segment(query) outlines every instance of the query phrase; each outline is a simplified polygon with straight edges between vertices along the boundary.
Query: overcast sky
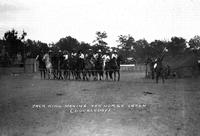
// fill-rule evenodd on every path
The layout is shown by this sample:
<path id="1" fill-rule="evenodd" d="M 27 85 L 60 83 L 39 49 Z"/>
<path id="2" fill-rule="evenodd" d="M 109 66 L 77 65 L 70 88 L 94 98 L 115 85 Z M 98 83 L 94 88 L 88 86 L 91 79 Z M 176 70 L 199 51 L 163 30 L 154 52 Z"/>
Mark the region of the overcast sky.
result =
<path id="1" fill-rule="evenodd" d="M 185 38 L 188 40 L 196 35 L 200 35 L 200 0 L 0 0 L 0 37 L 2 38 L 5 32 L 13 28 L 20 32 L 24 30 L 28 33 L 27 38 L 34 40 L 39 40 L 47 43 L 56 42 L 62 37 L 71 36 L 80 41 L 91 43 L 95 38 L 96 31 L 106 31 L 108 36 L 107 41 L 109 46 L 117 46 L 116 40 L 119 35 L 132 35 L 137 40 L 145 38 L 149 42 L 150 42 L 156 39 L 165 40 L 163 39 L 169 40 L 172 36 L 176 36 Z"/>

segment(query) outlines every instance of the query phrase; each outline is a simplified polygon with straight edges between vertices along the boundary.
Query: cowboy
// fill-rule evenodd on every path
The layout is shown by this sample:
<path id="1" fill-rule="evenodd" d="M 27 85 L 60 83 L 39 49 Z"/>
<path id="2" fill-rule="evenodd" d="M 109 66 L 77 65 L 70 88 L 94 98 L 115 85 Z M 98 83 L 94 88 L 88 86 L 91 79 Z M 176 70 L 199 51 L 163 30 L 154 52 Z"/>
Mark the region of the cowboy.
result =
<path id="1" fill-rule="evenodd" d="M 43 59 L 44 61 L 45 59 L 48 63 L 51 59 L 50 57 L 52 56 L 52 51 L 50 50 L 44 54 Z"/>
<path id="2" fill-rule="evenodd" d="M 64 60 L 68 60 L 69 56 L 67 51 L 65 51 L 63 52 Z"/>
<path id="3" fill-rule="evenodd" d="M 110 55 L 108 51 L 106 51 L 105 55 L 102 56 L 102 58 L 106 61 L 104 62 L 108 62 L 110 59 Z"/>
<path id="4" fill-rule="evenodd" d="M 93 54 L 93 58 L 96 59 L 97 59 L 99 54 L 98 55 L 98 51 L 97 53 Z"/>
<path id="5" fill-rule="evenodd" d="M 58 59 L 57 57 L 58 61 L 58 79 L 63 79 L 62 74 L 61 67 L 63 66 L 64 60 L 65 59 L 61 50 L 58 51 L 58 57 L 57 55 Z"/>
<path id="6" fill-rule="evenodd" d="M 112 60 L 113 58 L 117 59 L 118 55 L 117 56 L 117 52 L 118 51 L 114 50 L 111 56 Z"/>

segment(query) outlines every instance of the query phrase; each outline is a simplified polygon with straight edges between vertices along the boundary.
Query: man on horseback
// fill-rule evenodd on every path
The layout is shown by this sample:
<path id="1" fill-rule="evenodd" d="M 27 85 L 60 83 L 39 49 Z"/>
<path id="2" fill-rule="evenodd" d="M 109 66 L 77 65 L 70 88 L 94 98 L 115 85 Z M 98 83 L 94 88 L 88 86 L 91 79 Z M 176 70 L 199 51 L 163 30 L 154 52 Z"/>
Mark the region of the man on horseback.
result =
<path id="1" fill-rule="evenodd" d="M 52 66 L 51 59 L 52 52 L 50 49 L 48 53 L 47 51 L 44 55 L 42 60 L 45 61 L 46 69 L 48 75 L 48 79 L 51 79 L 52 70 Z"/>
<path id="2" fill-rule="evenodd" d="M 62 76 L 62 71 L 61 70 L 63 69 L 61 69 L 63 65 L 64 61 L 65 57 L 64 59 L 63 53 L 60 49 L 57 56 L 58 62 L 58 76 L 57 74 L 58 79 L 64 79 L 63 74 Z"/>
<path id="3" fill-rule="evenodd" d="M 76 77 L 76 69 L 77 55 L 75 52 L 75 50 L 71 50 L 73 51 L 69 54 L 69 77 L 68 77 L 70 80 L 70 75 L 72 75 L 72 78 L 75 79 Z"/>
<path id="4" fill-rule="evenodd" d="M 85 74 L 84 70 L 85 66 L 84 59 L 84 54 L 80 51 L 78 51 L 76 58 L 77 58 L 76 61 L 77 59 L 76 64 L 76 79 L 81 79 L 81 73 L 83 78 L 85 81 Z"/>
<path id="5" fill-rule="evenodd" d="M 116 74 L 118 74 L 118 82 L 120 79 L 120 58 L 119 58 L 116 50 L 115 49 L 111 55 L 110 66 L 110 70 L 112 71 L 109 72 L 111 76 L 113 72 L 114 74 L 114 80 L 116 80 Z"/>
<path id="6" fill-rule="evenodd" d="M 91 76 L 94 76 L 94 72 L 95 68 L 94 59 L 92 54 L 88 54 L 85 58 L 85 74 L 86 80 L 89 80 Z"/>
<path id="7" fill-rule="evenodd" d="M 164 83 L 165 75 L 165 70 L 164 66 L 162 62 L 165 56 L 165 53 L 169 51 L 165 48 L 164 49 L 161 55 L 162 56 L 159 56 L 155 62 L 154 67 L 156 74 L 156 82 L 157 84 L 160 76 L 162 78 L 162 82 Z"/>
<path id="8" fill-rule="evenodd" d="M 108 51 L 106 51 L 105 55 L 102 56 L 103 60 L 103 68 L 105 72 L 106 78 L 106 80 L 108 80 L 108 76 L 110 68 L 110 65 L 109 65 L 111 57 L 110 59 L 110 52 Z M 110 74 L 110 78 L 113 78 L 111 76 Z"/>
<path id="9" fill-rule="evenodd" d="M 96 69 L 95 74 L 95 79 L 98 79 L 99 76 L 100 81 L 103 77 L 103 63 L 102 54 L 101 50 L 98 50 L 96 54 L 94 54 L 95 62 L 95 71 Z"/>
<path id="10" fill-rule="evenodd" d="M 61 72 L 62 78 L 66 80 L 69 76 L 70 72 L 69 74 L 69 55 L 67 51 L 64 51 L 63 54 L 63 61 L 61 65 Z"/>
<path id="11" fill-rule="evenodd" d="M 45 79 L 46 65 L 44 61 L 43 60 L 43 52 L 41 52 L 38 56 L 37 54 L 36 61 L 39 61 L 39 69 L 41 77 L 41 80 L 42 78 Z"/>

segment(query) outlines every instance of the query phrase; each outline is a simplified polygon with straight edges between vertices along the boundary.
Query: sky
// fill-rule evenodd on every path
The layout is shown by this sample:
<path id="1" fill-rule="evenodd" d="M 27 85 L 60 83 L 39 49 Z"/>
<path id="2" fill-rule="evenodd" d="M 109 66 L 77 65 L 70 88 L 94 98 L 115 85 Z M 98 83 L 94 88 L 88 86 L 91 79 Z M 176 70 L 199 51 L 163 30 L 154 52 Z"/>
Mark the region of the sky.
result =
<path id="1" fill-rule="evenodd" d="M 106 32 L 108 36 L 106 40 L 109 46 L 118 46 L 117 40 L 119 35 L 126 35 L 130 34 L 136 40 L 145 39 L 149 42 L 156 40 L 169 40 L 173 36 L 183 37 L 188 40 L 196 35 L 200 35 L 200 0 L 0 0 L 0 38 L 2 38 L 5 32 L 14 28 L 16 30 L 20 33 L 24 30 L 27 34 L 26 39 L 39 40 L 48 43 L 56 43 L 59 39 L 67 36 L 71 36 L 75 38 L 79 41 L 83 41 L 91 44 L 95 40 L 97 31 Z"/>

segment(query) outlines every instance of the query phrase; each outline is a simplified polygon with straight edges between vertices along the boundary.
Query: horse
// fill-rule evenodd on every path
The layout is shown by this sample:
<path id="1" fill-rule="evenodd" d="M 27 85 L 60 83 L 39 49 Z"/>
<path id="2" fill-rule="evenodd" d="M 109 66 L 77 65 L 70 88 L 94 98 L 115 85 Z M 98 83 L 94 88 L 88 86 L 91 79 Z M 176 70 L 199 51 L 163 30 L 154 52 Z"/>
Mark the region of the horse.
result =
<path id="1" fill-rule="evenodd" d="M 103 77 L 103 72 L 104 74 L 103 69 L 103 60 L 101 56 L 99 54 L 95 61 L 95 79 L 97 80 L 99 76 L 99 79 L 100 81 Z"/>
<path id="2" fill-rule="evenodd" d="M 54 79 L 58 79 L 58 71 L 59 63 L 59 59 L 58 54 L 53 54 L 51 59 L 52 65 L 52 71 L 53 77 Z"/>
<path id="3" fill-rule="evenodd" d="M 69 79 L 70 74 L 69 67 L 69 59 L 67 54 L 65 54 L 62 61 L 61 62 L 61 68 L 60 66 L 61 70 L 61 74 L 63 78 L 63 79 L 67 80 L 65 79 Z"/>
<path id="4" fill-rule="evenodd" d="M 109 63 L 110 67 L 109 65 L 110 71 L 109 69 L 109 74 L 112 80 L 113 79 L 115 82 L 116 80 L 116 78 L 118 74 L 118 79 L 117 79 L 119 82 L 120 78 L 120 59 L 115 57 L 113 57 L 110 61 Z M 112 78 L 112 72 L 114 74 L 114 78 Z"/>
<path id="5" fill-rule="evenodd" d="M 85 73 L 84 68 L 85 70 L 85 64 L 84 59 L 79 57 L 78 59 L 77 57 L 76 68 L 76 79 L 81 79 L 81 73 L 84 81 L 85 79 Z"/>
<path id="6" fill-rule="evenodd" d="M 39 67 L 41 78 L 42 80 L 42 78 L 45 79 L 46 67 L 45 63 L 42 58 L 42 54 L 38 55 L 37 54 L 36 61 L 39 61 Z"/>
<path id="7" fill-rule="evenodd" d="M 52 71 L 52 65 L 50 57 L 48 53 L 46 53 L 43 57 L 43 59 L 41 60 L 45 61 L 46 69 L 48 75 L 48 79 L 51 79 Z"/>
<path id="8" fill-rule="evenodd" d="M 117 62 L 117 67 L 116 72 L 118 75 L 118 82 L 120 79 L 120 65 L 122 60 L 120 56 L 118 56 L 116 60 Z"/>
<path id="9" fill-rule="evenodd" d="M 86 58 L 85 63 L 85 76 L 86 80 L 89 80 L 91 76 L 94 76 L 95 65 L 92 58 Z"/>
<path id="10" fill-rule="evenodd" d="M 75 79 L 76 77 L 76 68 L 77 58 L 74 56 L 70 55 L 68 61 L 69 70 L 68 77 L 69 81 L 71 79 L 71 75 L 72 75 L 72 79 Z"/>
<path id="11" fill-rule="evenodd" d="M 111 80 L 112 78 L 112 72 L 110 72 L 111 69 L 110 60 L 107 60 L 103 63 L 105 63 L 104 69 L 105 71 L 106 79 L 107 81 L 109 76 Z"/>
<path id="12" fill-rule="evenodd" d="M 162 62 L 164 58 L 164 54 L 165 56 L 164 52 L 163 52 L 160 57 L 159 56 L 155 62 L 154 67 L 156 75 L 156 82 L 157 84 L 160 76 L 162 79 L 163 84 L 165 81 L 165 68 Z"/>

